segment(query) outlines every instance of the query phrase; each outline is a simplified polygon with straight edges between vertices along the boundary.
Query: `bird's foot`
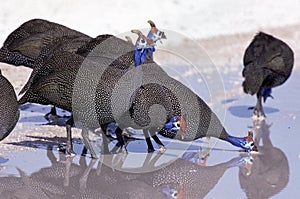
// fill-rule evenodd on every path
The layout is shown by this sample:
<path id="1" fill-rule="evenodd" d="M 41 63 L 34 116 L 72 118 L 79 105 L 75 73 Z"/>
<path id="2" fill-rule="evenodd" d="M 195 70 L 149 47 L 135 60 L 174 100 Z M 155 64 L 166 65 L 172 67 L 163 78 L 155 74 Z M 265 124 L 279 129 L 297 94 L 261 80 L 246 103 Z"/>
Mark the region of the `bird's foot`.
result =
<path id="1" fill-rule="evenodd" d="M 162 153 L 163 153 L 167 150 L 165 146 L 161 145 L 159 145 L 159 152 Z"/>
<path id="2" fill-rule="evenodd" d="M 110 152 L 118 154 L 119 153 L 123 154 L 127 154 L 128 152 L 125 144 L 117 146 L 119 145 L 117 143 L 116 146 L 116 150 L 113 150 Z"/>
<path id="3" fill-rule="evenodd" d="M 74 149 L 67 149 L 69 148 L 65 145 L 59 145 L 57 149 L 58 151 L 63 153 L 66 154 L 67 157 L 73 157 L 77 154 L 72 150 Z"/>
<path id="4" fill-rule="evenodd" d="M 61 121 L 63 118 L 65 122 L 65 120 L 70 118 L 70 116 L 62 115 L 64 116 L 57 115 L 56 109 L 57 108 L 53 107 L 52 106 L 51 111 L 44 115 L 44 117 L 48 122 L 48 124 L 57 124 L 61 123 Z"/>
<path id="5" fill-rule="evenodd" d="M 70 149 L 67 148 L 66 151 L 67 156 L 68 156 L 72 157 L 76 155 L 72 148 Z"/>
<path id="6" fill-rule="evenodd" d="M 255 120 L 265 120 L 266 117 L 263 111 L 259 111 L 255 109 L 253 113 L 252 119 Z"/>
<path id="7" fill-rule="evenodd" d="M 148 150 L 148 153 L 153 153 L 155 151 L 154 148 L 148 148 L 147 152 Z"/>
<path id="8" fill-rule="evenodd" d="M 261 121 L 265 120 L 265 116 L 258 116 L 254 114 L 253 113 L 252 119 L 255 121 Z"/>
<path id="9" fill-rule="evenodd" d="M 127 154 L 128 152 L 126 146 L 127 145 L 123 145 L 121 148 L 120 152 L 124 154 Z"/>
<path id="10" fill-rule="evenodd" d="M 264 120 L 266 117 L 262 107 L 260 103 L 256 103 L 258 104 L 254 107 L 253 115 L 253 119 L 256 120 Z"/>

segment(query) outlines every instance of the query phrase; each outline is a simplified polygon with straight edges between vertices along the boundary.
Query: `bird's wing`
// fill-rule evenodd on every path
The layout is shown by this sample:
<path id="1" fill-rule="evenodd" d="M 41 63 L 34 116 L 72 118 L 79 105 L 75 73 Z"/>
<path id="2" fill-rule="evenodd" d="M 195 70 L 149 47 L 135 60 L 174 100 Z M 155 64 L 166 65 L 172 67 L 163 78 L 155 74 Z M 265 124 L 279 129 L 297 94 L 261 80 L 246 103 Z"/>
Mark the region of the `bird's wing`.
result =
<path id="1" fill-rule="evenodd" d="M 33 87 L 32 86 L 32 91 L 42 97 L 50 101 L 50 104 L 54 105 L 61 104 L 66 105 L 66 107 L 61 107 L 59 108 L 64 108 L 67 110 L 69 110 L 71 106 L 72 100 L 72 89 L 70 88 L 65 88 L 71 85 L 69 81 L 70 79 L 65 77 L 64 73 L 59 74 L 53 73 L 51 74 L 50 74 L 46 77 L 39 79 L 39 81 L 35 83 Z"/>
<path id="2" fill-rule="evenodd" d="M 243 71 L 243 75 L 245 78 L 243 85 L 244 92 L 252 95 L 258 92 L 264 80 L 264 72 L 261 66 L 251 63 L 247 65 L 246 65 Z"/>

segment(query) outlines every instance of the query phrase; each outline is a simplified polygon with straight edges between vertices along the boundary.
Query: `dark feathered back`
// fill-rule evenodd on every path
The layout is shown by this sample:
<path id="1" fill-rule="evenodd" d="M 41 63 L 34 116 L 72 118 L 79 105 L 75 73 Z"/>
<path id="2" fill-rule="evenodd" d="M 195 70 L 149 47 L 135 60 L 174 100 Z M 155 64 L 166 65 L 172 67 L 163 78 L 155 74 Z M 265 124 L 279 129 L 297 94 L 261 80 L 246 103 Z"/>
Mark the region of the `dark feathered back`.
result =
<path id="1" fill-rule="evenodd" d="M 1 140 L 8 136 L 12 130 L 13 130 L 19 118 L 19 107 L 17 101 L 16 95 L 13 87 L 10 83 L 5 77 L 0 74 L 0 93 L 1 91 L 0 100 L 0 140 Z"/>
<path id="2" fill-rule="evenodd" d="M 270 35 L 266 34 L 260 31 L 254 38 L 250 44 L 247 48 L 245 52 L 243 61 L 244 63 L 243 77 L 245 77 L 245 81 L 243 83 L 244 92 L 252 95 L 256 93 L 263 87 L 271 88 L 282 84 L 287 80 L 291 73 L 294 61 L 294 55 L 292 50 L 287 44 L 280 40 Z"/>
<path id="3" fill-rule="evenodd" d="M 82 33 L 56 23 L 50 22 L 46 20 L 40 19 L 35 19 L 27 21 L 9 35 L 5 41 L 2 48 L 0 50 L 0 61 L 17 66 L 22 65 L 33 68 L 35 62 L 37 58 L 40 54 L 43 48 L 54 42 L 57 39 L 65 36 L 69 36 L 73 37 L 72 40 L 78 44 L 75 39 L 75 37 L 80 39 L 85 42 L 80 45 L 82 45 L 91 39 L 90 37 Z M 70 50 L 76 52 L 79 47 L 78 45 L 76 49 L 66 48 L 66 50 Z"/>

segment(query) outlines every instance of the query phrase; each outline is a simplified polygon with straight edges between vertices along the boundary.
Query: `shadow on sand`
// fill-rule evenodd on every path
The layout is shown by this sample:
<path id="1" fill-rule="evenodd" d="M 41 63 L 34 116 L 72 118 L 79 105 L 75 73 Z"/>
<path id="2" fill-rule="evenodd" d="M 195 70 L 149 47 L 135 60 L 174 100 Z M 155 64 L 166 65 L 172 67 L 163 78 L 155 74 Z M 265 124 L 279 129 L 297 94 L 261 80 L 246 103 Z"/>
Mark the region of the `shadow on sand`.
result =
<path id="1" fill-rule="evenodd" d="M 251 110 L 247 109 L 251 106 L 232 106 L 228 108 L 228 111 L 233 115 L 237 117 L 244 118 L 251 118 L 253 114 L 253 110 Z M 279 112 L 279 109 L 269 107 L 265 107 L 264 105 L 264 110 L 265 114 L 269 114 Z"/>

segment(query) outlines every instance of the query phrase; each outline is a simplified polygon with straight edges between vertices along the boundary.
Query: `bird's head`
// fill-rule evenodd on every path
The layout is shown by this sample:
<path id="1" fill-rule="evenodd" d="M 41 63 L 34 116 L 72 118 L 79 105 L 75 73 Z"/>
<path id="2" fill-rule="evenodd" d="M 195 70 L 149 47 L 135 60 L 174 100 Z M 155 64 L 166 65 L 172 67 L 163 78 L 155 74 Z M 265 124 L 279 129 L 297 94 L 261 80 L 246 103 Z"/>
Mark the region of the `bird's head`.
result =
<path id="1" fill-rule="evenodd" d="M 244 137 L 240 137 L 228 136 L 224 139 L 229 142 L 233 145 L 241 148 L 248 152 L 253 151 L 257 151 L 257 148 L 254 143 L 253 138 L 253 133 L 250 129 L 248 132 L 248 136 Z"/>
<path id="2" fill-rule="evenodd" d="M 134 33 L 138 35 L 138 37 L 136 41 L 135 48 L 138 49 L 145 49 L 151 46 L 155 46 L 155 44 L 152 39 L 151 39 L 147 37 L 139 30 L 137 30 L 135 29 L 130 32 Z"/>
<path id="3" fill-rule="evenodd" d="M 164 32 L 159 30 L 158 28 L 157 30 L 157 28 L 153 21 L 149 20 L 148 21 L 149 25 L 150 23 L 151 28 L 147 36 L 148 37 L 154 42 L 158 41 L 162 39 L 167 39 L 167 38 Z"/>
<path id="4" fill-rule="evenodd" d="M 173 135 L 173 138 L 179 131 L 181 139 L 184 140 L 185 136 L 188 126 L 185 116 L 175 116 L 171 118 L 169 122 L 165 123 L 164 126 L 169 132 L 169 133 Z"/>

